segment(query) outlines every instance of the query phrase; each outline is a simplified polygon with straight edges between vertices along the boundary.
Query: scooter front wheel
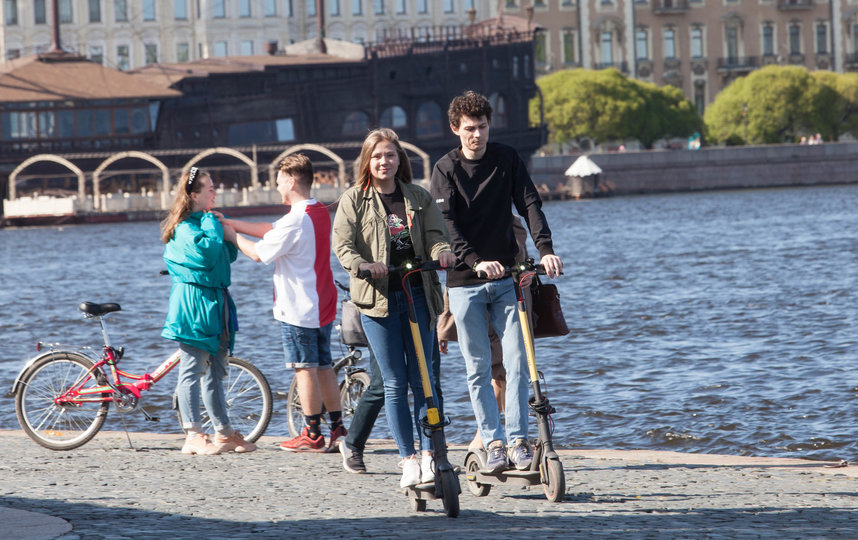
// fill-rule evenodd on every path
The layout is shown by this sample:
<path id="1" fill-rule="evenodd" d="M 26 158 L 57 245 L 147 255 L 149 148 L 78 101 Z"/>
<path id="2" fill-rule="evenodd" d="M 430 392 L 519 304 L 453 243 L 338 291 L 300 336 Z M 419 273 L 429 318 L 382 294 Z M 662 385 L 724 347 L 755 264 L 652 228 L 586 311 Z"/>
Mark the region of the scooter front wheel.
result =
<path id="1" fill-rule="evenodd" d="M 453 518 L 459 515 L 460 508 L 458 494 L 459 496 L 460 488 L 457 475 L 453 470 L 446 470 L 441 472 L 441 484 L 443 505 L 447 516 Z"/>
<path id="2" fill-rule="evenodd" d="M 544 479 L 543 489 L 547 499 L 552 502 L 558 502 L 562 501 L 565 495 L 565 477 L 562 463 L 557 459 L 549 459 L 543 462 L 543 466 L 542 476 Z"/>
<path id="3" fill-rule="evenodd" d="M 476 481 L 477 474 L 482 467 L 482 465 L 477 455 L 473 453 L 470 453 L 466 460 L 465 466 L 468 489 L 474 495 L 478 497 L 483 497 L 488 495 L 491 489 L 491 484 L 482 484 Z"/>

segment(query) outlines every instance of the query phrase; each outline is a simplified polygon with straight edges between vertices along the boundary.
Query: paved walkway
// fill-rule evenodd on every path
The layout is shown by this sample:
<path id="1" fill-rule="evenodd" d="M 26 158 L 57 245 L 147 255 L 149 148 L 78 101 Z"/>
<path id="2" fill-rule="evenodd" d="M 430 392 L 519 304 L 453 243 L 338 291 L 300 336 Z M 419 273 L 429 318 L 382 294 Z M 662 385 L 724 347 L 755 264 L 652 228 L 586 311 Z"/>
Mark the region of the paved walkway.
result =
<path id="1" fill-rule="evenodd" d="M 135 450 L 130 449 L 123 433 L 103 433 L 79 450 L 58 453 L 41 448 L 17 431 L 0 431 L 0 538 L 124 539 L 139 538 L 432 538 L 694 538 L 741 539 L 858 538 L 858 467 L 830 468 L 820 462 L 644 451 L 564 450 L 561 454 L 566 472 L 567 494 L 563 503 L 548 503 L 540 489 L 494 486 L 488 497 L 478 498 L 469 493 L 462 475 L 461 517 L 446 518 L 440 501 L 429 501 L 427 512 L 415 513 L 399 490 L 396 452 L 390 442 L 376 441 L 365 456 L 371 473 L 357 476 L 343 471 L 339 454 L 290 454 L 277 449 L 279 440 L 263 436 L 260 450 L 248 455 L 192 456 L 180 454 L 181 435 L 133 434 Z M 463 463 L 465 448 L 453 447 L 450 455 L 455 464 Z"/>

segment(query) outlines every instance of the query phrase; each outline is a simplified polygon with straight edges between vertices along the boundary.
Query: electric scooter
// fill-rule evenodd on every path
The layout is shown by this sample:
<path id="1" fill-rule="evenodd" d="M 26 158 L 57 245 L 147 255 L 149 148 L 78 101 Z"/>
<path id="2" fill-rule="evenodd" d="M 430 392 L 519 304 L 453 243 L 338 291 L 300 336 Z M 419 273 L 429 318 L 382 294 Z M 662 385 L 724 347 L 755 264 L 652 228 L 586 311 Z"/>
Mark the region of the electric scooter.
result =
<path id="1" fill-rule="evenodd" d="M 458 517 L 460 508 L 458 496 L 461 490 L 457 474 L 448 458 L 444 427 L 450 424 L 449 417 L 442 420 L 432 386 L 415 310 L 409 276 L 417 272 L 441 270 L 442 266 L 436 261 L 422 262 L 419 257 L 413 262 L 408 262 L 400 266 L 388 266 L 389 273 L 401 273 L 403 286 L 407 300 L 409 324 L 418 362 L 423 391 L 427 406 L 427 415 L 421 421 L 421 427 L 433 443 L 433 457 L 435 468 L 435 482 L 422 483 L 404 488 L 403 493 L 409 498 L 413 510 L 421 512 L 426 510 L 428 500 L 442 499 L 444 509 L 447 517 Z M 358 277 L 365 278 L 371 275 L 366 271 L 360 271 Z"/>
<path id="2" fill-rule="evenodd" d="M 565 476 L 561 461 L 553 446 L 551 421 L 550 416 L 555 410 L 541 389 L 538 372 L 535 361 L 535 353 L 532 330 L 528 316 L 524 297 L 521 290 L 521 281 L 533 274 L 546 274 L 541 265 L 534 265 L 533 259 L 529 259 L 506 270 L 513 277 L 517 301 L 517 310 L 521 325 L 533 395 L 529 400 L 529 405 L 537 419 L 538 437 L 533 443 L 533 458 L 530 468 L 526 470 L 510 469 L 495 473 L 483 472 L 487 457 L 486 449 L 469 450 L 465 460 L 465 467 L 467 483 L 470 492 L 476 496 L 481 497 L 488 495 L 493 485 L 502 484 L 525 486 L 542 485 L 546 498 L 552 502 L 560 502 L 565 494 Z"/>

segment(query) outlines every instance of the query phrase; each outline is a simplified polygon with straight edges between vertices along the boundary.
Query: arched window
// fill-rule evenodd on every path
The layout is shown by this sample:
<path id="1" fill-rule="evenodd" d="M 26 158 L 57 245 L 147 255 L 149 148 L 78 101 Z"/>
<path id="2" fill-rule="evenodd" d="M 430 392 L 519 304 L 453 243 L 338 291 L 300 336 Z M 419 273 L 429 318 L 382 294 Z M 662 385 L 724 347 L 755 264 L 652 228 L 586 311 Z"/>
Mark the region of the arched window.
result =
<path id="1" fill-rule="evenodd" d="M 343 135 L 358 135 L 362 136 L 366 134 L 369 129 L 370 122 L 367 114 L 361 111 L 353 111 L 347 115 L 343 123 L 342 132 Z"/>
<path id="2" fill-rule="evenodd" d="M 407 117 L 404 109 L 398 106 L 394 106 L 386 109 L 382 112 L 380 119 L 380 127 L 386 127 L 395 129 L 407 126 Z"/>
<path id="3" fill-rule="evenodd" d="M 442 132 L 441 110 L 440 106 L 435 103 L 430 101 L 422 104 L 418 109 L 416 123 L 416 136 L 419 138 L 428 138 L 441 136 Z"/>
<path id="4" fill-rule="evenodd" d="M 489 99 L 492 109 L 492 115 L 491 126 L 494 128 L 502 128 L 507 127 L 508 121 L 505 103 L 505 98 L 501 95 L 497 93 L 489 95 Z"/>

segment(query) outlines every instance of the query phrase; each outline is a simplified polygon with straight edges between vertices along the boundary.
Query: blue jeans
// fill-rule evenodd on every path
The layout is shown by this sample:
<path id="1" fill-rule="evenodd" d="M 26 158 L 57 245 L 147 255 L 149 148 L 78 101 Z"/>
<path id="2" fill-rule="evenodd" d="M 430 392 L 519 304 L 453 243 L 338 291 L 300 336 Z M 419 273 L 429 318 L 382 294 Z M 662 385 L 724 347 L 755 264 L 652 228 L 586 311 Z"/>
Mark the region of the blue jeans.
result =
<path id="1" fill-rule="evenodd" d="M 374 355 L 370 348 L 369 361 L 370 384 L 363 393 L 357 406 L 348 429 L 348 434 L 346 438 L 346 444 L 350 449 L 363 452 L 378 416 L 385 403 L 383 381 L 379 367 Z M 443 397 L 440 382 L 440 352 L 436 342 L 433 346 L 432 353 L 432 375 L 434 382 L 434 395 L 439 412 L 443 419 Z"/>
<path id="2" fill-rule="evenodd" d="M 448 288 L 450 308 L 456 322 L 459 346 L 465 360 L 468 388 L 477 424 L 483 443 L 487 446 L 491 441 L 500 440 L 510 444 L 517 439 L 527 439 L 529 383 L 526 356 L 516 304 L 514 285 L 512 277 L 480 284 Z M 501 340 L 507 384 L 505 406 L 506 430 L 501 426 L 500 415 L 491 382 L 491 349 L 488 324 L 489 320 Z"/>
<path id="3" fill-rule="evenodd" d="M 184 429 L 198 429 L 202 427 L 200 406 L 201 398 L 216 431 L 229 431 L 230 424 L 222 380 L 226 377 L 228 341 L 224 333 L 217 355 L 212 355 L 207 351 L 179 342 L 181 354 L 176 392 L 179 410 L 182 418 Z"/>
<path id="4" fill-rule="evenodd" d="M 283 347 L 286 360 L 286 368 L 330 368 L 332 364 L 330 345 L 330 336 L 333 322 L 319 328 L 307 328 L 293 325 L 280 321 Z"/>
<path id="5" fill-rule="evenodd" d="M 407 312 L 407 303 L 404 291 L 393 291 L 388 297 L 388 317 L 374 317 L 361 315 L 363 326 L 383 380 L 385 412 L 401 457 L 407 457 L 414 454 L 414 430 L 416 426 L 421 450 L 432 450 L 431 439 L 425 436 L 419 420 L 426 415 L 426 404 Z M 430 356 L 434 342 L 434 329 L 429 329 L 429 314 L 422 288 L 413 288 L 413 297 L 423 350 Z M 414 401 L 413 412 L 409 412 L 408 393 L 410 385 Z"/>

